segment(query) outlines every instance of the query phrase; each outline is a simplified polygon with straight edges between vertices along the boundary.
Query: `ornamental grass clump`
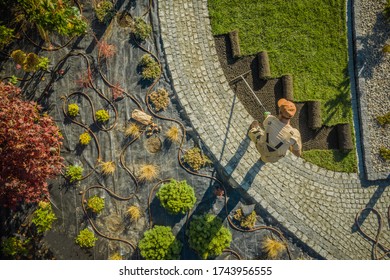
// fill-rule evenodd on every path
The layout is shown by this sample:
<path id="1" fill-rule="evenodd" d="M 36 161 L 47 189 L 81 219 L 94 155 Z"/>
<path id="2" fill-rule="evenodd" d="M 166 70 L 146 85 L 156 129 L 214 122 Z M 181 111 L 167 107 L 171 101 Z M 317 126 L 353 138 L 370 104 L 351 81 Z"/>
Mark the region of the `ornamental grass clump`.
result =
<path id="1" fill-rule="evenodd" d="M 210 214 L 206 214 L 201 216 L 194 216 L 190 224 L 187 234 L 189 237 L 189 246 L 193 249 L 204 259 L 210 258 L 218 256 L 222 253 L 224 249 L 229 247 L 232 240 L 232 234 L 227 228 L 222 225 L 222 220 L 214 215 Z"/>
<path id="2" fill-rule="evenodd" d="M 127 137 L 131 137 L 135 138 L 139 136 L 140 134 L 140 130 L 139 126 L 135 123 L 130 123 L 125 129 L 125 136 Z"/>
<path id="3" fill-rule="evenodd" d="M 73 183 L 81 180 L 82 179 L 83 167 L 82 167 L 78 165 L 69 165 L 66 170 L 65 176 L 66 176 L 70 183 Z"/>
<path id="4" fill-rule="evenodd" d="M 155 180 L 158 176 L 159 174 L 158 167 L 152 164 L 144 164 L 143 166 L 142 164 L 139 170 L 139 180 L 143 182 L 147 181 L 148 182 Z"/>
<path id="5" fill-rule="evenodd" d="M 95 196 L 92 197 L 88 199 L 87 204 L 88 209 L 90 209 L 93 213 L 100 214 L 103 209 L 104 209 L 105 205 L 105 203 L 104 198 L 99 197 L 95 195 Z"/>
<path id="6" fill-rule="evenodd" d="M 82 145 L 88 145 L 90 143 L 91 139 L 91 137 L 89 133 L 87 132 L 82 133 L 79 137 L 79 143 Z"/>
<path id="7" fill-rule="evenodd" d="M 139 18 L 135 18 L 134 23 L 134 24 L 132 27 L 132 31 L 135 36 L 136 39 L 142 41 L 143 41 L 150 37 L 152 30 L 152 28 L 150 24 L 146 23 L 143 19 L 138 17 Z"/>
<path id="8" fill-rule="evenodd" d="M 194 147 L 186 152 L 183 157 L 183 161 L 189 165 L 193 170 L 197 171 L 209 164 L 213 163 L 212 162 L 208 157 L 202 154 L 200 149 L 196 147 Z"/>
<path id="9" fill-rule="evenodd" d="M 102 174 L 106 176 L 106 175 L 110 175 L 114 174 L 116 168 L 115 163 L 116 162 L 110 161 L 105 162 L 101 161 L 100 160 L 98 166 L 100 167 L 101 171 Z"/>
<path id="10" fill-rule="evenodd" d="M 152 92 L 149 96 L 149 98 L 153 105 L 156 110 L 157 111 L 166 110 L 169 104 L 169 98 L 168 93 L 164 88 L 160 88 L 156 91 Z"/>
<path id="11" fill-rule="evenodd" d="M 127 210 L 127 212 L 129 216 L 131 221 L 135 221 L 135 222 L 139 220 L 141 217 L 141 213 L 140 208 L 134 205 L 130 206 Z"/>
<path id="12" fill-rule="evenodd" d="M 161 205 L 171 214 L 175 215 L 181 213 L 183 214 L 190 210 L 194 205 L 196 201 L 195 193 L 193 188 L 187 184 L 185 180 L 180 182 L 173 179 L 171 179 L 169 183 L 166 183 L 161 186 L 159 190 L 156 194 L 156 196 L 160 201 Z"/>
<path id="13" fill-rule="evenodd" d="M 173 142 L 178 143 L 180 140 L 180 131 L 178 127 L 176 126 L 172 126 L 166 131 L 165 135 L 167 139 L 171 142 Z"/>
<path id="14" fill-rule="evenodd" d="M 51 229 L 52 225 L 53 222 L 57 219 L 56 216 L 53 211 L 50 203 L 48 202 L 41 201 L 38 205 L 38 209 L 35 210 L 33 214 L 32 222 L 37 228 L 38 233 L 40 234 L 45 232 L 46 231 Z"/>
<path id="15" fill-rule="evenodd" d="M 173 234 L 170 227 L 164 226 L 154 226 L 152 229 L 145 231 L 143 238 L 140 241 L 138 246 L 140 250 L 141 256 L 147 260 L 172 260 L 179 259 L 182 245 L 176 238 Z"/>
<path id="16" fill-rule="evenodd" d="M 80 231 L 79 235 L 76 237 L 75 242 L 82 248 L 91 248 L 95 246 L 95 243 L 98 239 L 95 237 L 93 232 L 86 228 L 85 229 Z"/>
<path id="17" fill-rule="evenodd" d="M 141 73 L 143 79 L 148 80 L 153 80 L 160 76 L 161 74 L 161 69 L 159 64 L 150 54 L 146 54 L 141 57 L 141 60 L 139 64 L 142 68 Z"/>
<path id="18" fill-rule="evenodd" d="M 110 116 L 109 117 L 109 112 L 106 110 L 102 109 L 97 111 L 96 110 L 95 116 L 97 121 L 101 123 L 107 122 L 108 121 Z"/>
<path id="19" fill-rule="evenodd" d="M 261 247 L 268 259 L 275 259 L 281 256 L 286 250 L 286 245 L 282 242 L 275 239 L 271 237 L 267 237 L 262 243 Z"/>
<path id="20" fill-rule="evenodd" d="M 68 105 L 68 115 L 72 118 L 76 117 L 79 113 L 79 106 L 76 104 L 73 103 Z"/>

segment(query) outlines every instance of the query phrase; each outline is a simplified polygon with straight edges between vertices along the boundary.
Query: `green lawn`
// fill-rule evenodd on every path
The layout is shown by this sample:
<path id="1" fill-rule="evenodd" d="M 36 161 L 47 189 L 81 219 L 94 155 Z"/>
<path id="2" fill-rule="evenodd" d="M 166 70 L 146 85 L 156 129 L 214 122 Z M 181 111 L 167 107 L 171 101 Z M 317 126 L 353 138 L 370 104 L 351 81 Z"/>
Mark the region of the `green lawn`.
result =
<path id="1" fill-rule="evenodd" d="M 322 100 L 323 122 L 327 126 L 351 121 L 351 109 L 349 91 L 349 79 L 347 71 L 347 61 L 348 57 L 346 36 L 345 7 L 345 0 L 209 0 L 209 6 L 212 28 L 214 35 L 225 34 L 235 29 L 239 29 L 241 50 L 244 55 L 253 54 L 263 50 L 267 50 L 270 58 L 272 76 L 277 77 L 286 74 L 292 74 L 294 78 L 294 96 L 296 101 Z"/>
<path id="2" fill-rule="evenodd" d="M 235 29 L 239 29 L 241 52 L 245 55 L 254 54 L 263 50 L 267 50 L 269 55 L 272 75 L 277 78 L 285 74 L 292 74 L 294 78 L 294 97 L 296 101 L 321 100 L 323 124 L 328 126 L 348 122 L 352 124 L 352 112 L 350 98 L 350 86 L 348 72 L 348 52 L 347 45 L 345 0 L 209 0 L 209 8 L 213 35 L 225 34 Z M 346 155 L 338 151 L 328 151 L 314 150 L 304 152 L 303 158 L 320 166 L 336 171 L 356 172 L 356 161 L 355 150 Z"/>

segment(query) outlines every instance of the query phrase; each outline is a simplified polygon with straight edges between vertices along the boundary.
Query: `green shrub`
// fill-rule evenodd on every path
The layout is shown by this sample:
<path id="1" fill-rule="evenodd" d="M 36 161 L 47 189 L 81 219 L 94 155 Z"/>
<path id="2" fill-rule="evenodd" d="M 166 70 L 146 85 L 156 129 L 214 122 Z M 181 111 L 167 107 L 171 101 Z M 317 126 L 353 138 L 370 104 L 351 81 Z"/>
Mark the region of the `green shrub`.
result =
<path id="1" fill-rule="evenodd" d="M 18 83 L 18 79 L 17 76 L 13 75 L 8 79 L 8 82 L 12 84 L 12 85 L 16 85 Z"/>
<path id="2" fill-rule="evenodd" d="M 74 117 L 76 117 L 79 113 L 79 107 L 78 105 L 73 103 L 74 104 L 69 104 L 68 107 L 68 115 L 73 118 Z"/>
<path id="3" fill-rule="evenodd" d="M 27 255 L 28 251 L 26 247 L 30 240 L 28 239 L 27 239 L 23 241 L 19 238 L 17 237 L 11 237 L 4 239 L 1 245 L 2 252 L 5 256 L 12 257 Z"/>
<path id="4" fill-rule="evenodd" d="M 390 45 L 388 44 L 386 44 L 382 49 L 382 51 L 386 53 L 390 53 Z"/>
<path id="5" fill-rule="evenodd" d="M 87 132 L 82 133 L 79 137 L 79 143 L 82 145 L 88 145 L 90 143 L 91 139 L 91 137 L 89 133 Z"/>
<path id="6" fill-rule="evenodd" d="M 191 209 L 194 205 L 196 201 L 195 193 L 193 188 L 187 184 L 185 180 L 179 182 L 171 178 L 171 182 L 163 184 L 159 190 L 156 194 L 157 198 L 160 200 L 161 204 L 168 212 L 172 214 L 185 213 Z"/>
<path id="7" fill-rule="evenodd" d="M 38 209 L 34 211 L 32 222 L 32 223 L 36 225 L 38 233 L 40 234 L 45 232 L 46 231 L 51 229 L 52 225 L 53 222 L 57 219 L 53 211 L 50 203 L 41 201 L 40 203 L 39 201 Z"/>
<path id="8" fill-rule="evenodd" d="M 139 245 L 140 252 L 143 258 L 147 260 L 170 260 L 179 259 L 182 245 L 175 237 L 172 233 L 171 229 L 166 226 L 154 226 L 152 229 L 145 231 L 143 238 L 140 240 Z"/>
<path id="9" fill-rule="evenodd" d="M 96 111 L 95 116 L 97 121 L 103 123 L 103 122 L 107 122 L 109 119 L 109 112 L 106 110 L 103 109 Z"/>
<path id="10" fill-rule="evenodd" d="M 154 106 L 157 112 L 158 111 L 162 110 L 166 110 L 169 104 L 169 99 L 168 92 L 163 88 L 159 88 L 158 90 L 151 93 L 149 97 L 150 100 Z"/>
<path id="11" fill-rule="evenodd" d="M 23 70 L 27 72 L 35 72 L 39 70 L 46 70 L 48 69 L 49 59 L 45 57 L 41 57 L 37 55 L 34 53 L 26 53 L 21 50 L 16 50 L 11 53 L 11 58 L 13 58 L 16 63 L 22 66 Z"/>
<path id="12" fill-rule="evenodd" d="M 141 60 L 139 64 L 142 68 L 142 70 L 141 74 L 144 80 L 153 80 L 160 76 L 161 75 L 161 71 L 159 63 L 150 55 L 146 54 L 141 57 Z"/>
<path id="13" fill-rule="evenodd" d="M 114 6 L 112 2 L 110 1 L 103 1 L 99 3 L 94 7 L 96 15 L 98 20 L 103 23 L 108 24 L 112 18 L 115 14 Z"/>
<path id="14" fill-rule="evenodd" d="M 56 32 L 59 34 L 69 36 L 80 35 L 86 32 L 87 24 L 82 18 L 80 12 L 77 7 L 71 6 L 68 0 L 56 1 L 58 0 L 17 0 L 22 7 L 25 14 L 25 19 L 29 22 L 35 24 L 41 36 L 44 40 L 48 40 L 48 32 Z"/>
<path id="15" fill-rule="evenodd" d="M 380 150 L 380 156 L 386 161 L 390 161 L 390 149 L 384 148 L 386 147 L 381 147 Z"/>
<path id="16" fill-rule="evenodd" d="M 390 21 L 390 0 L 387 0 L 387 3 L 385 5 L 384 13 L 388 20 Z"/>
<path id="17" fill-rule="evenodd" d="M 134 25 L 132 28 L 132 31 L 137 39 L 141 41 L 143 41 L 150 37 L 152 30 L 152 29 L 151 25 L 147 24 L 143 19 L 138 17 L 139 18 L 135 18 Z"/>
<path id="18" fill-rule="evenodd" d="M 95 246 L 95 242 L 97 241 L 97 238 L 95 237 L 93 232 L 86 228 L 87 229 L 82 230 L 76 238 L 75 241 L 80 247 L 85 248 L 91 248 Z"/>
<path id="19" fill-rule="evenodd" d="M 241 227 L 243 228 L 247 228 L 251 229 L 255 226 L 256 218 L 256 212 L 254 211 L 250 212 L 252 213 L 247 216 L 244 216 L 243 213 L 242 209 L 238 208 L 240 209 L 237 209 L 235 214 L 234 214 L 233 218 L 239 222 Z"/>
<path id="20" fill-rule="evenodd" d="M 3 25 L 0 25 L 0 50 L 4 48 L 4 47 L 8 45 L 13 41 L 14 37 L 14 30 Z"/>
<path id="21" fill-rule="evenodd" d="M 83 167 L 76 165 L 69 165 L 67 168 L 66 173 L 67 174 L 65 174 L 68 179 L 70 183 L 73 183 L 81 180 L 82 179 Z"/>
<path id="22" fill-rule="evenodd" d="M 104 198 L 99 197 L 95 195 L 95 196 L 92 197 L 88 199 L 87 205 L 90 210 L 91 208 L 91 211 L 97 214 L 98 214 L 104 209 L 105 205 L 105 203 Z"/>
<path id="23" fill-rule="evenodd" d="M 381 116 L 377 116 L 377 120 L 381 126 L 385 126 L 386 124 L 390 124 L 390 112 L 389 112 L 386 114 Z"/>
<path id="24" fill-rule="evenodd" d="M 232 234 L 227 228 L 222 225 L 222 220 L 215 216 L 210 214 L 199 216 L 194 216 L 190 224 L 188 233 L 189 237 L 189 246 L 193 249 L 204 259 L 211 257 L 215 257 L 221 254 L 225 248 L 229 247 L 232 240 Z"/>
<path id="25" fill-rule="evenodd" d="M 196 147 L 194 147 L 186 152 L 183 157 L 183 161 L 189 165 L 193 170 L 197 171 L 204 167 L 205 166 L 212 163 L 212 161 L 206 156 L 202 154 L 200 149 Z"/>

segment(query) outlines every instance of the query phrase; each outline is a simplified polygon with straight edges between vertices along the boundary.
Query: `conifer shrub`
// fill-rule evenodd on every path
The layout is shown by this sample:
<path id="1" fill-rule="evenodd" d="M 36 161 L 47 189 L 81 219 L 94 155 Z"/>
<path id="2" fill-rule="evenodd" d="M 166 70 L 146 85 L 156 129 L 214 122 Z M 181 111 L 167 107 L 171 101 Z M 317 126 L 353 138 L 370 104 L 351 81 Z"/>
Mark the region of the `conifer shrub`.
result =
<path id="1" fill-rule="evenodd" d="M 109 112 L 106 110 L 102 109 L 97 111 L 96 110 L 95 116 L 97 121 L 101 123 L 107 122 L 109 119 Z"/>
<path id="2" fill-rule="evenodd" d="M 76 117 L 79 113 L 79 106 L 77 104 L 73 103 L 72 104 L 68 104 L 68 115 L 72 118 Z"/>
<path id="3" fill-rule="evenodd" d="M 381 116 L 377 116 L 377 120 L 378 122 L 381 126 L 385 126 L 386 124 L 390 124 L 390 112 L 386 113 L 386 114 Z"/>
<path id="4" fill-rule="evenodd" d="M 159 63 L 149 54 L 146 54 L 141 57 L 141 60 L 139 64 L 140 65 L 142 69 L 141 74 L 143 79 L 148 80 L 153 80 L 157 78 L 161 75 L 161 71 Z"/>
<path id="5" fill-rule="evenodd" d="M 173 234 L 170 227 L 164 226 L 154 226 L 152 229 L 145 231 L 143 238 L 139 242 L 138 246 L 140 250 L 141 256 L 147 260 L 172 260 L 179 259 L 182 245 L 176 238 Z"/>
<path id="6" fill-rule="evenodd" d="M 34 211 L 33 216 L 32 222 L 37 228 L 38 233 L 40 234 L 45 232 L 46 231 L 51 229 L 52 225 L 53 222 L 57 219 L 56 216 L 53 211 L 52 208 L 51 204 L 48 202 L 41 201 L 38 205 L 38 209 Z"/>
<path id="7" fill-rule="evenodd" d="M 168 93 L 164 88 L 160 88 L 156 91 L 152 92 L 149 96 L 149 98 L 151 102 L 156 110 L 157 111 L 166 110 L 169 104 L 169 98 Z"/>
<path id="8" fill-rule="evenodd" d="M 196 201 L 195 193 L 193 188 L 187 184 L 185 180 L 180 182 L 173 179 L 171 179 L 169 183 L 166 183 L 161 186 L 159 190 L 156 194 L 156 196 L 160 201 L 161 205 L 171 214 L 175 215 L 181 213 L 183 214 L 190 210 L 194 205 Z"/>
<path id="9" fill-rule="evenodd" d="M 183 157 L 183 161 L 189 165 L 193 170 L 197 171 L 209 164 L 213 163 L 212 162 L 208 157 L 202 154 L 200 149 L 196 147 L 194 147 L 186 152 Z"/>
<path id="10" fill-rule="evenodd" d="M 140 41 L 144 41 L 151 36 L 152 28 L 150 24 L 146 23 L 143 19 L 138 17 L 139 18 L 135 18 L 134 23 L 134 24 L 132 27 L 132 31 L 134 34 L 136 39 Z"/>
<path id="11" fill-rule="evenodd" d="M 110 1 L 102 1 L 98 3 L 94 8 L 96 15 L 97 19 L 101 22 L 105 24 L 108 24 L 111 20 L 114 15 L 115 15 L 115 11 L 113 3 Z"/>
<path id="12" fill-rule="evenodd" d="M 98 239 L 95 237 L 93 232 L 86 228 L 85 229 L 80 231 L 78 236 L 76 237 L 75 242 L 82 248 L 91 248 L 95 246 L 95 243 Z"/>
<path id="13" fill-rule="evenodd" d="M 6 256 L 13 258 L 23 256 L 27 254 L 28 252 L 26 245 L 27 246 L 30 240 L 31 239 L 22 240 L 18 237 L 8 237 L 2 241 L 1 246 L 2 253 Z"/>
<path id="14" fill-rule="evenodd" d="M 235 220 L 239 222 L 241 227 L 244 228 L 252 229 L 255 225 L 256 219 L 256 212 L 254 211 L 250 212 L 252 213 L 247 216 L 244 216 L 241 208 L 237 209 L 233 217 Z"/>
<path id="15" fill-rule="evenodd" d="M 390 161 L 390 149 L 384 148 L 386 147 L 381 147 L 380 150 L 380 156 L 386 161 Z"/>
<path id="16" fill-rule="evenodd" d="M 66 176 L 70 183 L 73 183 L 81 180 L 82 179 L 83 167 L 82 167 L 78 165 L 69 165 L 66 170 L 65 176 Z"/>
<path id="17" fill-rule="evenodd" d="M 29 72 L 35 72 L 39 70 L 47 70 L 48 68 L 49 63 L 49 59 L 45 57 L 41 57 L 34 53 L 26 53 L 21 50 L 16 50 L 11 53 L 11 58 L 13 58 L 16 63 L 21 66 L 24 71 Z"/>
<path id="18" fill-rule="evenodd" d="M 90 142 L 92 138 L 91 137 L 89 133 L 87 132 L 82 133 L 79 137 L 79 143 L 82 145 L 88 145 Z"/>
<path id="19" fill-rule="evenodd" d="M 90 209 L 93 213 L 100 214 L 103 209 L 104 209 L 105 205 L 105 203 L 104 198 L 99 197 L 95 195 L 95 196 L 92 197 L 88 199 L 87 205 L 88 209 Z"/>
<path id="20" fill-rule="evenodd" d="M 232 240 L 232 234 L 227 228 L 222 225 L 222 220 L 214 215 L 210 214 L 206 214 L 201 216 L 194 216 L 190 224 L 189 229 L 187 233 L 189 237 L 189 246 L 193 249 L 204 259 L 215 257 L 221 254 L 225 248 L 229 247 Z"/>

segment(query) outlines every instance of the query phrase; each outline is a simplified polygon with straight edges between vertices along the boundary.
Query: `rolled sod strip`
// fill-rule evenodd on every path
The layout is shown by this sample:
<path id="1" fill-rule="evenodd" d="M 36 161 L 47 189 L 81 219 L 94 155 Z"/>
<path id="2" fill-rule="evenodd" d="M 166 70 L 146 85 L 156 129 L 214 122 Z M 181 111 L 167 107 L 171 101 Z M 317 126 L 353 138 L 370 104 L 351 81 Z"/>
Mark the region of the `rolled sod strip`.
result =
<path id="1" fill-rule="evenodd" d="M 234 30 L 234 31 L 229 32 L 229 37 L 231 44 L 232 53 L 234 58 L 237 58 L 241 56 L 240 45 L 239 39 L 239 35 L 238 30 Z"/>
<path id="2" fill-rule="evenodd" d="M 290 101 L 294 101 L 293 90 L 293 76 L 291 75 L 286 75 L 282 77 L 283 90 L 283 94 L 284 98 L 290 100 Z"/>
<path id="3" fill-rule="evenodd" d="M 271 73 L 270 69 L 268 53 L 265 51 L 261 51 L 263 52 L 258 53 L 257 58 L 258 58 L 259 68 L 259 78 L 262 79 L 270 79 L 271 77 Z"/>
<path id="4" fill-rule="evenodd" d="M 308 125 L 311 129 L 315 130 L 321 128 L 322 124 L 321 109 L 321 102 L 319 101 L 308 101 Z"/>
<path id="5" fill-rule="evenodd" d="M 349 123 L 345 123 L 347 124 L 338 124 L 337 127 L 338 139 L 339 145 L 339 149 L 342 150 L 346 151 L 351 150 L 354 148 L 352 138 L 351 131 L 351 127 Z"/>

